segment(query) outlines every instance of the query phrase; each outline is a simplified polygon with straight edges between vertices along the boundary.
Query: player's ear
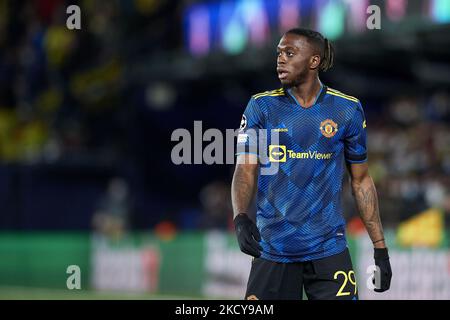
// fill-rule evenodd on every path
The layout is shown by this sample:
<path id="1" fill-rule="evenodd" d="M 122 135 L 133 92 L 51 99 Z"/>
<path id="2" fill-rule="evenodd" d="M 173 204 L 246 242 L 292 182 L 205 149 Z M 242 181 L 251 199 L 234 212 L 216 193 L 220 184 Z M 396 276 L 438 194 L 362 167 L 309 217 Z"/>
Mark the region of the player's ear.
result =
<path id="1" fill-rule="evenodd" d="M 310 67 L 311 69 L 315 69 L 318 68 L 321 62 L 321 60 L 320 55 L 313 55 L 310 60 Z"/>

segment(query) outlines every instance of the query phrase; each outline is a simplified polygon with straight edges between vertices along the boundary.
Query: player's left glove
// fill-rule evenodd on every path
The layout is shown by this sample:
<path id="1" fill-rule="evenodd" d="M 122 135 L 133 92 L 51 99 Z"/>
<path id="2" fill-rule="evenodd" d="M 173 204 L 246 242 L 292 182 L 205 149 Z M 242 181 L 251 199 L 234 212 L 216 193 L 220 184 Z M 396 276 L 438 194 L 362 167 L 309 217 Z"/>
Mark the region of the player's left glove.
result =
<path id="1" fill-rule="evenodd" d="M 258 242 L 262 240 L 258 229 L 255 223 L 244 213 L 239 213 L 234 219 L 235 230 L 240 248 L 242 252 L 252 256 L 257 257 L 261 256 L 262 248 Z"/>
<path id="2" fill-rule="evenodd" d="M 376 287 L 373 291 L 379 292 L 383 292 L 389 289 L 391 281 L 392 276 L 392 272 L 387 248 L 375 248 L 374 253 L 375 265 L 379 268 L 380 272 L 379 277 L 375 273 L 374 282 Z M 375 279 L 380 279 L 379 284 L 376 283 Z"/>

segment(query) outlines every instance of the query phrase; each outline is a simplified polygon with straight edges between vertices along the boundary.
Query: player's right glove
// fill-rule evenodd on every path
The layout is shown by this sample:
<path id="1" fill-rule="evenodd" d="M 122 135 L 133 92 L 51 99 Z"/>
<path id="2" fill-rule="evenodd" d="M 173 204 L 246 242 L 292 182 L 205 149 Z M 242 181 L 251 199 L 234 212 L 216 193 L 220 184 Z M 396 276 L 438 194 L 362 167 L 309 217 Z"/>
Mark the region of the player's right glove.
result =
<path id="1" fill-rule="evenodd" d="M 239 246 L 242 252 L 252 256 L 257 257 L 261 256 L 262 248 L 258 242 L 262 240 L 258 229 L 256 225 L 246 214 L 240 213 L 234 219 L 235 229 Z"/>
<path id="2" fill-rule="evenodd" d="M 392 276 L 392 272 L 387 248 L 374 248 L 374 255 L 375 265 L 380 269 L 379 279 L 380 285 L 376 284 L 377 288 L 373 289 L 377 292 L 383 292 L 389 289 L 391 281 Z M 375 281 L 376 276 L 373 281 Z"/>

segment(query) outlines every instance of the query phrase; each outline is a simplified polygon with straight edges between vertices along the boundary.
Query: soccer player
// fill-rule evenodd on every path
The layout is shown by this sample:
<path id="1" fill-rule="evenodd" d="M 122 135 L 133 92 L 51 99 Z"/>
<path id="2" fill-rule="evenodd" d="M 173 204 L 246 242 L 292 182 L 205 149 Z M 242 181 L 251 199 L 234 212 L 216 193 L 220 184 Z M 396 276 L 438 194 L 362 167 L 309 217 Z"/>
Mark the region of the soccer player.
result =
<path id="1" fill-rule="evenodd" d="M 342 214 L 341 195 L 345 168 L 349 170 L 352 190 L 359 212 L 374 246 L 374 259 L 379 271 L 374 273 L 375 291 L 382 292 L 389 289 L 392 275 L 388 254 L 379 214 L 377 194 L 373 181 L 368 172 L 366 138 L 366 122 L 362 106 L 358 99 L 326 86 L 319 79 L 319 71 L 327 71 L 333 64 L 334 50 L 330 42 L 319 33 L 311 30 L 296 28 L 285 32 L 277 47 L 277 71 L 282 88 L 252 96 L 244 112 L 238 137 L 238 146 L 237 161 L 231 188 L 235 229 L 241 251 L 254 257 L 247 286 L 246 299 L 302 299 L 304 289 L 308 299 L 358 299 L 355 275 L 347 246 L 345 234 L 345 221 Z M 261 164 L 260 151 L 256 155 L 248 150 L 260 140 L 249 134 L 251 129 L 256 132 L 260 129 L 278 133 L 278 143 L 273 145 L 271 136 L 267 133 L 266 142 L 270 165 L 278 164 L 278 171 L 274 174 L 262 174 L 262 168 L 269 164 Z M 257 193 L 257 206 L 256 225 L 248 215 L 255 193 Z"/>

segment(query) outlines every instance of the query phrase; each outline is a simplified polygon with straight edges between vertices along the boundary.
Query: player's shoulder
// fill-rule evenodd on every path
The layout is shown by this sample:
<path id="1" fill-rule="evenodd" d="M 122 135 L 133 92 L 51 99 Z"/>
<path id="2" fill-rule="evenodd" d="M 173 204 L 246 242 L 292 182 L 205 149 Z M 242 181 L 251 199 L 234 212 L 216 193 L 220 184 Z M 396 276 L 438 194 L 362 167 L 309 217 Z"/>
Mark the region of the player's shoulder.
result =
<path id="1" fill-rule="evenodd" d="M 262 99 L 262 100 L 273 97 L 278 97 L 285 96 L 285 92 L 284 88 L 278 88 L 278 89 L 267 91 L 266 91 L 252 95 L 251 99 L 255 100 Z"/>
<path id="2" fill-rule="evenodd" d="M 360 100 L 359 99 L 355 97 L 344 93 L 335 89 L 328 87 L 327 86 L 326 94 L 340 101 L 341 101 L 347 105 L 352 106 L 357 106 L 360 104 Z"/>

